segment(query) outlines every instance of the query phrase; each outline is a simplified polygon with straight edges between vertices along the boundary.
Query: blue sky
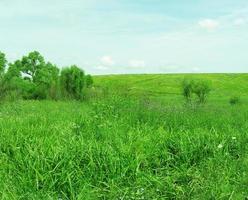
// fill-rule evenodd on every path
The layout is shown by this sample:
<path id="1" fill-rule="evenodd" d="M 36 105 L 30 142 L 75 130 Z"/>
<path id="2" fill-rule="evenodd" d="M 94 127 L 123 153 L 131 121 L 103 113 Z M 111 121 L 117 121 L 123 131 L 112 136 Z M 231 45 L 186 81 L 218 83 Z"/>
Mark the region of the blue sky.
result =
<path id="1" fill-rule="evenodd" d="M 45 0 L 41 1 L 27 0 L 0 0 L 0 21 L 1 25 L 0 50 L 6 53 L 9 60 L 12 61 L 19 58 L 30 51 L 37 50 L 41 52 L 47 60 L 56 63 L 59 67 L 76 64 L 83 68 L 87 73 L 98 74 L 141 73 L 180 73 L 185 72 L 189 73 L 212 72 L 248 72 L 248 0 L 242 0 L 112 0 L 55 0 L 51 1 Z"/>

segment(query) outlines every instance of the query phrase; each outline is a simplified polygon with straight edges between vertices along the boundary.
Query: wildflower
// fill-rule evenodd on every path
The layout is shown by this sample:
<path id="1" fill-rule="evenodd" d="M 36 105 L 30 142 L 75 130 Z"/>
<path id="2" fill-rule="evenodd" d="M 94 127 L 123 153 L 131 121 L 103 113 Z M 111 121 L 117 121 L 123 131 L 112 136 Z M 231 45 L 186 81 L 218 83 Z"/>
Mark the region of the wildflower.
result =
<path id="1" fill-rule="evenodd" d="M 219 149 L 223 148 L 223 146 L 224 145 L 220 144 L 218 146 Z"/>

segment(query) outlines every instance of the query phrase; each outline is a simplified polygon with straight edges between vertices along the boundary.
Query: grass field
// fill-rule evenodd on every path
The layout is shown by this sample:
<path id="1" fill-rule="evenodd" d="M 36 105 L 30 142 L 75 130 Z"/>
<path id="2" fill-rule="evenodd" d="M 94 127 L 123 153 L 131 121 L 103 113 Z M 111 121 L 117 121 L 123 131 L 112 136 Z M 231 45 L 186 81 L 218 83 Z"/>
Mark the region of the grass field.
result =
<path id="1" fill-rule="evenodd" d="M 227 102 L 231 96 L 239 96 L 245 99 L 248 97 L 248 74 L 166 74 L 168 75 L 160 74 L 150 74 L 146 75 L 115 75 L 99 76 L 95 77 L 95 84 L 98 86 L 103 86 L 115 91 L 121 90 L 121 92 L 126 91 L 130 94 L 135 96 L 139 95 L 140 96 L 147 95 L 150 97 L 156 97 L 161 100 L 162 98 L 169 99 L 173 99 L 173 103 L 175 99 L 182 100 L 182 92 L 181 85 L 183 80 L 188 78 L 210 80 L 212 83 L 212 91 L 210 97 L 210 103 L 212 99 L 214 102 L 223 100 Z"/>
<path id="2" fill-rule="evenodd" d="M 244 199 L 248 197 L 248 120 L 248 74 L 242 74 L 172 75 L 129 75 L 101 76 L 95 77 L 95 88 L 105 88 L 107 94 L 84 102 L 68 101 L 28 101 L 2 102 L 0 106 L 0 199 L 109 199 L 239 199 Z M 206 104 L 201 106 L 186 106 L 182 97 L 180 85 L 185 76 L 211 80 L 213 89 Z M 232 106 L 228 103 L 231 96 L 240 96 L 242 103 Z"/>

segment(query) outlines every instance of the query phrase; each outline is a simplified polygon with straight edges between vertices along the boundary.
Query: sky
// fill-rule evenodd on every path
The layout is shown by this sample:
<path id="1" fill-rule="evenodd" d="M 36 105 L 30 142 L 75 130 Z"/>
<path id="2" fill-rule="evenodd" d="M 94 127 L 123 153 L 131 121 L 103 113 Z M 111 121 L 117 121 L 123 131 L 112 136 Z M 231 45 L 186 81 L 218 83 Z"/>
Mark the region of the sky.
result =
<path id="1" fill-rule="evenodd" d="M 5 52 L 10 63 L 31 51 L 37 50 L 48 60 L 62 67 L 74 64 L 78 65 L 88 73 L 95 74 L 122 74 L 145 73 L 219 73 L 223 72 L 232 73 L 248 72 L 248 0 L 243 0 L 52 0 L 0 0 L 0 51 Z"/>

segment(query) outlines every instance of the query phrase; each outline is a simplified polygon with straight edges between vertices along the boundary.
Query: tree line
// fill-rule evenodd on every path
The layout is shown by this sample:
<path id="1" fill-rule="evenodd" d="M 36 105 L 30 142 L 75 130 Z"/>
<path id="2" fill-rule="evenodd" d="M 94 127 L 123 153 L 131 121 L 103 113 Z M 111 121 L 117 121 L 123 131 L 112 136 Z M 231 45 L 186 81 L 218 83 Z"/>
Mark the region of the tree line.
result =
<path id="1" fill-rule="evenodd" d="M 79 66 L 74 65 L 60 69 L 54 64 L 50 62 L 45 61 L 44 57 L 37 51 L 34 51 L 23 57 L 22 58 L 11 63 L 8 62 L 4 53 L 0 52 L 0 98 L 4 98 L 8 96 L 14 96 L 18 98 L 29 99 L 74 99 L 78 100 L 83 99 L 84 91 L 91 87 L 93 83 L 92 75 L 86 75 L 83 70 L 78 67 Z"/>

